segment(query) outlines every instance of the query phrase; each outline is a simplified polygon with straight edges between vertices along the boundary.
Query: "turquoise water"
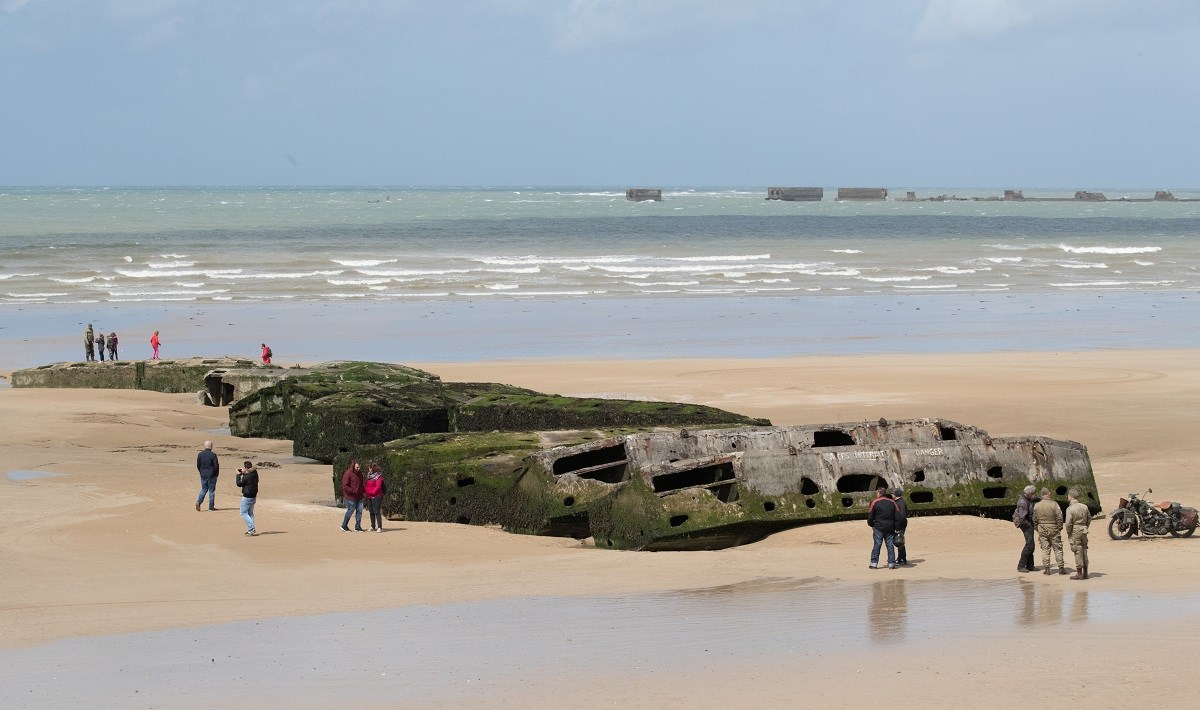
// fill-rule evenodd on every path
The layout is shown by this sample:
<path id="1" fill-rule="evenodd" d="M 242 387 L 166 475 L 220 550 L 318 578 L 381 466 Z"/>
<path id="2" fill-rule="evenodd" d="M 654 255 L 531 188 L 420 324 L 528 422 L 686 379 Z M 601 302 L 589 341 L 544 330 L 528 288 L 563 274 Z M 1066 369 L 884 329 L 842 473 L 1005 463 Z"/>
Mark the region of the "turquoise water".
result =
<path id="1" fill-rule="evenodd" d="M 841 202 L 830 199 L 814 204 L 765 201 L 765 189 L 665 190 L 663 202 L 631 203 L 617 189 L 188 189 L 180 188 L 64 189 L 0 188 L 0 304 L 212 303 L 571 299 L 1012 293 L 1057 293 L 1079 291 L 1194 291 L 1200 284 L 1200 203 Z M 1002 191 L 937 189 L 919 194 L 995 195 Z M 1150 197 L 1147 192 L 1108 192 L 1108 197 Z M 1070 195 L 1026 190 L 1027 197 Z"/>

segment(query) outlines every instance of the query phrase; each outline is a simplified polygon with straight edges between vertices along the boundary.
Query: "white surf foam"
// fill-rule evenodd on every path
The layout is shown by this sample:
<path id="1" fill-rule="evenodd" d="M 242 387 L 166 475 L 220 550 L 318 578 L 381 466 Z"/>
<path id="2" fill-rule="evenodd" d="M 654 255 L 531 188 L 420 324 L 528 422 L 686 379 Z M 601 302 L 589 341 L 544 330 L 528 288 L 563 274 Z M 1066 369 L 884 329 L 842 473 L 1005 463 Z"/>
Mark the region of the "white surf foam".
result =
<path id="1" fill-rule="evenodd" d="M 1106 247 L 1102 246 L 1092 247 L 1074 247 L 1063 244 L 1059 244 L 1058 248 L 1065 252 L 1081 254 L 1132 254 L 1155 253 L 1161 251 L 1162 248 L 1157 246 L 1139 247 Z"/>
<path id="2" fill-rule="evenodd" d="M 399 259 L 363 259 L 359 260 L 349 259 L 331 259 L 332 262 L 343 266 L 352 267 L 371 267 L 391 263 L 396 263 Z"/>

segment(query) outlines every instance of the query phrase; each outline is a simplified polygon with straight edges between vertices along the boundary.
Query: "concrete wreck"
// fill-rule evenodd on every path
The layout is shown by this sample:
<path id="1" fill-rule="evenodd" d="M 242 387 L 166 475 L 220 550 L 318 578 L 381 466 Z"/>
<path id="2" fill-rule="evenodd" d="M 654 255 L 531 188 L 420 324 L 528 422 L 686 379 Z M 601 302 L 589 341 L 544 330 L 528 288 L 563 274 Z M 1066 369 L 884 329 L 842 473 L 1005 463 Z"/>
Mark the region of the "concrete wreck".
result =
<path id="1" fill-rule="evenodd" d="M 1087 448 L 1078 443 L 1037 436 L 993 438 L 981 429 L 938 418 L 780 427 L 754 426 L 688 429 L 592 430 L 456 434 L 411 437 L 354 452 L 360 461 L 378 460 L 384 467 L 390 493 L 384 503 L 384 513 L 403 519 L 500 525 L 511 532 L 593 538 L 597 547 L 632 550 L 689 550 L 718 549 L 756 541 L 774 532 L 806 524 L 865 518 L 876 487 L 903 487 L 911 515 L 969 514 L 1003 518 L 1010 516 L 1025 485 L 1048 486 L 1064 507 L 1068 488 L 1076 488 L 1093 513 L 1101 511 Z M 334 463 L 334 491 L 348 453 Z"/>

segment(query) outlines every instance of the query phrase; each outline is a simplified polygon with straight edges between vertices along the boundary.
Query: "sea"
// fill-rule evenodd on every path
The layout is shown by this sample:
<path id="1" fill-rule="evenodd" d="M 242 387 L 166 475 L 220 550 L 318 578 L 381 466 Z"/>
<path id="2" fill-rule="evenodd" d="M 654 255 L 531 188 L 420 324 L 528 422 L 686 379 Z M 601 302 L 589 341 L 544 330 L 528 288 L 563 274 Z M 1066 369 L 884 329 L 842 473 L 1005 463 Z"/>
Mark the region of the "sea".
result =
<path id="1" fill-rule="evenodd" d="M 1105 191 L 1108 202 L 1073 201 L 1069 191 L 1024 190 L 1025 197 L 1066 198 L 1062 201 L 836 201 L 831 187 L 822 202 L 767 201 L 767 188 L 664 189 L 662 202 L 631 202 L 618 188 L 0 188 L 0 366 L 16 368 L 79 358 L 81 331 L 120 332 L 123 357 L 147 358 L 149 335 L 160 330 L 163 357 L 234 355 L 254 357 L 267 342 L 282 363 L 360 358 L 409 363 L 544 358 L 772 357 L 823 354 L 1023 351 L 1030 350 L 1200 347 L 1200 201 L 1200 192 L 1174 191 L 1180 202 L 1149 201 L 1155 191 Z M 934 188 L 916 196 L 996 197 L 1002 190 Z"/>
<path id="2" fill-rule="evenodd" d="M 848 202 L 832 200 L 833 187 L 820 202 L 767 201 L 765 189 L 664 189 L 662 202 L 630 202 L 622 189 L 532 188 L 397 189 L 383 188 L 0 188 L 0 304 L 33 304 L 406 301 L 470 299 L 744 297 L 818 294 L 1053 293 L 1076 291 L 1195 291 L 1200 285 L 1200 202 L 1119 202 L 1118 198 L 1145 199 L 1154 191 L 1109 191 L 1107 202 L 900 201 Z M 1003 190 L 931 189 L 917 195 L 988 196 Z M 1068 192 L 1025 190 L 1026 197 L 1070 197 Z"/>

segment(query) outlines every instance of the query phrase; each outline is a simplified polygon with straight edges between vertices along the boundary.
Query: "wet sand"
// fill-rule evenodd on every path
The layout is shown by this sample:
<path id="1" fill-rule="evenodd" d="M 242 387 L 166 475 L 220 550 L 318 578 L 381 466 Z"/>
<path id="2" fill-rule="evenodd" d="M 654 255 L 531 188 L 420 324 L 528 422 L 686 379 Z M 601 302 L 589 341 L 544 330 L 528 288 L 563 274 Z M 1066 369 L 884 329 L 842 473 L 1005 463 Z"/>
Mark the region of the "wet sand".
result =
<path id="1" fill-rule="evenodd" d="M 1192 666 L 1200 538 L 1111 541 L 1101 519 L 1092 525 L 1092 580 L 1014 572 L 1021 537 L 1008 522 L 967 517 L 915 518 L 908 533 L 911 569 L 868 571 L 869 533 L 862 521 L 794 529 L 741 549 L 689 553 L 614 553 L 569 540 L 508 535 L 498 529 L 395 521 L 384 534 L 339 532 L 328 467 L 296 461 L 287 442 L 237 439 L 222 433 L 225 411 L 198 406 L 193 396 L 139 392 L 0 389 L 4 516 L 0 516 L 0 644 L 8 681 L 0 684 L 18 704 L 54 703 L 45 690 L 101 656 L 105 682 L 55 697 L 64 704 L 101 703 L 101 686 L 124 706 L 203 706 L 243 697 L 276 704 L 327 705 L 343 701 L 356 675 L 403 680 L 363 683 L 365 696 L 403 705 L 588 706 L 616 703 L 703 706 L 867 703 L 885 682 L 896 706 L 935 706 L 982 700 L 1049 706 L 1072 700 L 1104 705 L 1167 685 L 1184 698 L 1200 689 Z M 539 361 L 423 365 L 450 380 L 493 380 L 571 395 L 634 396 L 712 404 L 785 424 L 937 415 L 982 427 L 994 435 L 1040 434 L 1080 441 L 1089 447 L 1104 507 L 1133 490 L 1200 505 L 1194 433 L 1200 423 L 1200 352 L 1154 351 L 888 355 L 745 360 Z M 232 477 L 242 457 L 281 464 L 264 468 L 257 539 L 244 537 Z M 195 452 L 211 437 L 223 463 L 216 512 L 195 512 Z M 675 620 L 670 633 L 640 644 L 629 641 L 666 618 Z M 494 656 L 486 639 L 513 639 Z M 490 673 L 472 675 L 470 668 L 491 657 Z M 206 679 L 221 690 L 202 695 Z M 225 659 L 201 650 L 226 648 Z"/>

